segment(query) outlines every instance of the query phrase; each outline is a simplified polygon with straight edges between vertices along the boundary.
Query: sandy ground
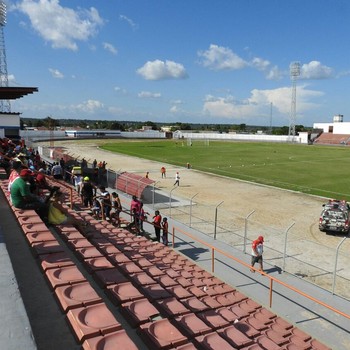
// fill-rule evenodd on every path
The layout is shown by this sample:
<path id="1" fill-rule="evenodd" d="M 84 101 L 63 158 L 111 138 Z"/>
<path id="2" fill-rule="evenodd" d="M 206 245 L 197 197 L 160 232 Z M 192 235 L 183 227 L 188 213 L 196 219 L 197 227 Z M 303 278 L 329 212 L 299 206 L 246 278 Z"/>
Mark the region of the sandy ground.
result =
<path id="1" fill-rule="evenodd" d="M 87 141 L 80 142 L 72 141 L 56 141 L 54 145 L 66 147 L 68 153 L 79 159 L 83 157 L 91 162 L 95 159 L 108 162 L 107 168 L 117 171 L 128 171 L 144 175 L 148 170 L 150 178 L 156 180 L 156 187 L 169 194 L 189 200 L 193 198 L 191 225 L 208 234 L 214 235 L 214 226 L 215 208 L 218 207 L 217 215 L 218 221 L 216 232 L 217 238 L 243 249 L 243 237 L 245 229 L 245 222 L 244 218 L 251 214 L 247 227 L 247 233 L 248 243 L 262 233 L 265 238 L 265 251 L 264 255 L 266 263 L 273 266 L 277 266 L 309 280 L 332 291 L 333 271 L 337 266 L 335 292 L 350 299 L 347 286 L 350 275 L 349 262 L 350 240 L 346 239 L 340 248 L 337 260 L 336 250 L 343 237 L 339 235 L 328 235 L 318 230 L 318 220 L 323 204 L 327 199 L 255 184 L 201 172 L 194 170 L 123 155 L 109 153 L 98 148 L 98 144 L 106 141 L 101 140 Z M 188 224 L 189 220 L 189 206 L 182 208 L 172 209 L 172 217 Z M 180 174 L 180 186 L 173 191 L 174 177 L 177 170 Z M 162 180 L 160 170 L 163 165 L 167 168 L 167 177 Z M 283 252 L 286 246 L 287 259 L 283 260 Z M 250 243 L 245 251 L 250 254 Z M 162 210 L 163 214 L 169 215 L 166 210 Z"/>

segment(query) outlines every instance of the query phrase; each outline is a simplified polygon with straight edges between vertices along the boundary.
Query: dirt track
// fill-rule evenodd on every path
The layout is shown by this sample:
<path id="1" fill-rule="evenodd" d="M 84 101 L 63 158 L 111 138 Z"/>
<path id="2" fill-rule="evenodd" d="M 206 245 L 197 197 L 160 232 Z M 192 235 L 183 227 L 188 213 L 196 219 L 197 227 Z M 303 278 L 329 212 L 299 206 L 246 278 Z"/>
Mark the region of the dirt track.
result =
<path id="1" fill-rule="evenodd" d="M 97 145 L 107 141 L 95 140 L 82 142 L 70 141 L 55 142 L 55 146 L 65 146 L 70 154 L 80 158 L 84 157 L 91 162 L 95 159 L 108 162 L 107 167 L 116 171 L 120 170 L 133 172 L 143 175 L 148 171 L 150 178 L 157 181 L 157 187 L 168 193 L 173 189 L 175 172 L 179 171 L 181 176 L 180 187 L 176 189 L 176 196 L 188 199 L 194 196 L 202 217 L 212 217 L 216 206 L 223 201 L 220 207 L 221 217 L 225 217 L 224 213 L 241 221 L 250 213 L 255 210 L 250 219 L 252 229 L 249 230 L 248 238 L 253 240 L 258 233 L 264 233 L 266 246 L 265 261 L 271 260 L 271 264 L 281 266 L 281 255 L 274 252 L 276 250 L 283 253 L 285 233 L 288 227 L 293 225 L 288 234 L 287 254 L 296 258 L 287 261 L 287 269 L 331 290 L 332 274 L 335 263 L 336 248 L 343 237 L 327 235 L 318 230 L 318 220 L 322 205 L 327 199 L 289 191 L 264 186 L 200 172 L 193 169 L 188 169 L 138 158 L 110 153 L 99 149 Z M 346 252 L 350 252 L 350 240 L 346 240 L 341 248 L 337 268 L 337 275 L 350 279 L 349 258 Z M 217 238 L 235 244 L 232 232 L 223 233 Z M 342 278 L 337 278 L 338 293 L 344 295 L 342 291 L 348 289 L 342 287 Z M 167 177 L 162 180 L 160 170 L 163 165 L 167 168 Z M 226 222 L 220 222 L 220 226 L 230 227 L 234 225 L 228 218 Z M 310 265 L 303 264 L 298 261 L 307 261 Z M 318 271 L 317 266 L 323 269 Z"/>

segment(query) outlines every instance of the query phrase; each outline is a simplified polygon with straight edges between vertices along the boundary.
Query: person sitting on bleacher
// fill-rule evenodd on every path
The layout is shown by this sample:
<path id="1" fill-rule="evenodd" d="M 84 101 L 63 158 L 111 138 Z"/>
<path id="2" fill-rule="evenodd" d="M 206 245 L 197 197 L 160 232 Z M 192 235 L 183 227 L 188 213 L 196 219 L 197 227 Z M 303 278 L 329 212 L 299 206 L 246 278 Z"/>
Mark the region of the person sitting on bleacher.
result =
<path id="1" fill-rule="evenodd" d="M 21 209 L 29 209 L 36 210 L 40 217 L 45 218 L 47 213 L 48 206 L 42 201 L 41 201 L 39 197 L 31 193 L 30 190 L 29 184 L 30 179 L 33 175 L 32 171 L 28 169 L 22 169 L 19 174 L 19 178 L 15 180 L 12 184 L 10 191 L 10 195 L 11 201 L 14 207 Z"/>

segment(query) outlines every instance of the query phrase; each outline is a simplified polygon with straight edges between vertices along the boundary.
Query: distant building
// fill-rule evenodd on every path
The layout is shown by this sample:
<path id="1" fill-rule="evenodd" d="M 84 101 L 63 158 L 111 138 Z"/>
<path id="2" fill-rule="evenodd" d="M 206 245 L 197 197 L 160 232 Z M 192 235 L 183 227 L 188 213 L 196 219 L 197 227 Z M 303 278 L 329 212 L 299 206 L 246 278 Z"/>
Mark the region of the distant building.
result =
<path id="1" fill-rule="evenodd" d="M 313 126 L 314 129 L 319 129 L 323 130 L 324 133 L 343 134 L 349 134 L 350 136 L 350 122 L 343 122 L 343 115 L 338 114 L 340 115 L 335 115 L 333 118 L 333 122 L 331 123 L 314 123 Z"/>

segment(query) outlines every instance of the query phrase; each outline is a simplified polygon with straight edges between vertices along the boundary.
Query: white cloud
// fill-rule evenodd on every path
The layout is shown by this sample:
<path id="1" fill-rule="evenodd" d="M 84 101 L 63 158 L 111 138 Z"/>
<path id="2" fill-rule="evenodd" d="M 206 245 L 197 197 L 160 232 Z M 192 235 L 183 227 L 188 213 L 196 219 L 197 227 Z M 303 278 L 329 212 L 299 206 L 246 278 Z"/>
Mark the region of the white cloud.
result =
<path id="1" fill-rule="evenodd" d="M 104 108 L 104 106 L 102 102 L 95 100 L 89 100 L 85 101 L 81 104 L 76 105 L 75 108 L 76 109 L 82 111 L 80 112 L 93 113 Z"/>
<path id="2" fill-rule="evenodd" d="M 120 20 L 126 21 L 134 30 L 138 28 L 138 25 L 131 19 L 124 15 L 121 15 L 119 16 Z"/>
<path id="3" fill-rule="evenodd" d="M 218 70 L 236 70 L 241 69 L 247 66 L 249 62 L 247 62 L 234 53 L 231 49 L 216 45 L 211 44 L 208 50 L 204 51 L 199 51 L 198 56 L 202 59 L 201 63 L 204 67 L 208 67 L 209 69 Z"/>
<path id="4" fill-rule="evenodd" d="M 271 103 L 273 104 L 273 108 L 284 118 L 288 118 L 291 110 L 291 87 L 283 87 L 272 90 L 263 90 L 253 89 L 250 96 L 246 99 L 242 101 L 237 101 L 233 96 L 217 97 L 210 95 L 206 96 L 203 107 L 203 112 L 214 117 L 221 117 L 235 120 L 250 119 L 262 117 L 267 117 L 269 113 Z M 308 110 L 312 110 L 320 106 L 312 100 L 323 95 L 323 93 L 319 91 L 309 90 L 304 86 L 297 87 L 297 114 L 301 114 Z"/>
<path id="5" fill-rule="evenodd" d="M 327 66 L 321 64 L 321 62 L 317 61 L 312 61 L 310 62 L 301 66 L 300 77 L 302 79 L 324 79 L 331 78 L 333 75 L 333 69 Z"/>
<path id="6" fill-rule="evenodd" d="M 261 58 L 257 57 L 256 57 L 252 59 L 251 64 L 251 65 L 259 70 L 265 71 L 263 70 L 265 70 L 270 66 L 270 62 Z"/>
<path id="7" fill-rule="evenodd" d="M 60 79 L 64 78 L 64 76 L 59 70 L 55 69 L 49 68 L 49 72 L 51 73 L 52 77 L 59 79 Z"/>
<path id="8" fill-rule="evenodd" d="M 74 51 L 78 50 L 77 41 L 86 41 L 95 35 L 99 26 L 103 25 L 103 20 L 96 9 L 92 7 L 89 10 L 85 9 L 80 9 L 76 11 L 70 8 L 61 6 L 58 0 L 41 0 L 37 1 L 31 0 L 23 0 L 15 7 L 20 11 L 24 13 L 29 17 L 31 24 L 34 29 L 42 38 L 51 43 L 53 48 L 66 48 Z"/>
<path id="9" fill-rule="evenodd" d="M 117 50 L 112 44 L 105 42 L 103 44 L 103 48 L 111 53 L 115 55 L 119 52 Z"/>
<path id="10" fill-rule="evenodd" d="M 115 85 L 114 90 L 119 93 L 126 94 L 127 92 L 127 90 L 123 88 L 116 86 Z"/>
<path id="11" fill-rule="evenodd" d="M 160 98 L 161 96 L 161 94 L 159 93 L 154 93 L 147 91 L 143 91 L 138 94 L 138 97 L 143 98 Z"/>
<path id="12" fill-rule="evenodd" d="M 149 61 L 144 64 L 144 66 L 138 69 L 137 73 L 141 75 L 144 79 L 149 80 L 155 80 L 178 79 L 184 79 L 188 77 L 185 69 L 183 65 L 172 61 L 167 60 L 167 61 L 156 60 L 154 61 Z"/>
<path id="13" fill-rule="evenodd" d="M 277 66 L 273 66 L 271 69 L 270 67 L 266 74 L 266 79 L 271 80 L 278 80 L 282 78 L 286 75 L 286 73 L 280 70 Z"/>

